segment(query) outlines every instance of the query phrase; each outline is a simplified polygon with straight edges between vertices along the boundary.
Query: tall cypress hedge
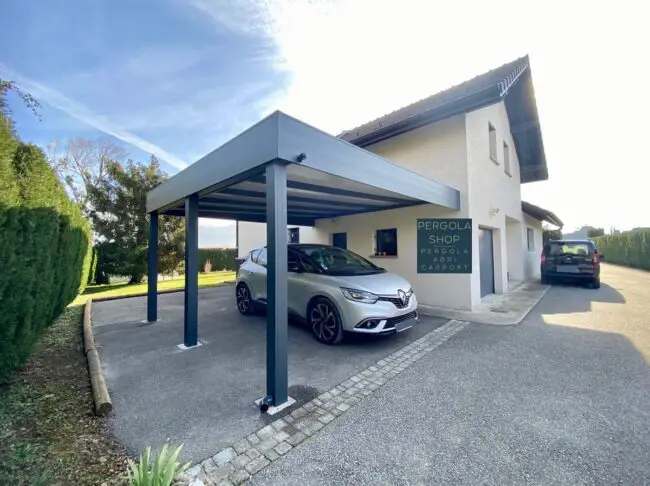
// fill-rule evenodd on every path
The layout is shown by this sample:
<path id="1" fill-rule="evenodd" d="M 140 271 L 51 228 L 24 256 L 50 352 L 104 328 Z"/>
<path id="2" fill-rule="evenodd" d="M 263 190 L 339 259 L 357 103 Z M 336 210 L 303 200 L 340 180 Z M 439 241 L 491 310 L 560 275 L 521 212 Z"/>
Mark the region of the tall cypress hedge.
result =
<path id="1" fill-rule="evenodd" d="M 606 256 L 604 261 L 642 269 L 650 270 L 650 230 L 636 230 L 627 232 L 620 234 L 602 236 L 594 239 L 599 252 Z"/>
<path id="2" fill-rule="evenodd" d="M 206 260 L 210 260 L 213 271 L 230 270 L 235 270 L 235 259 L 237 256 L 237 249 L 231 248 L 199 248 L 198 256 L 199 264 L 199 272 L 203 272 Z"/>
<path id="3" fill-rule="evenodd" d="M 12 133 L 10 122 L 0 114 L 0 378 L 26 362 L 32 347 L 42 333 L 86 285 L 91 261 L 91 234 L 89 226 L 78 207 L 70 201 L 64 189 L 47 163 L 44 154 L 38 147 L 20 142 Z"/>

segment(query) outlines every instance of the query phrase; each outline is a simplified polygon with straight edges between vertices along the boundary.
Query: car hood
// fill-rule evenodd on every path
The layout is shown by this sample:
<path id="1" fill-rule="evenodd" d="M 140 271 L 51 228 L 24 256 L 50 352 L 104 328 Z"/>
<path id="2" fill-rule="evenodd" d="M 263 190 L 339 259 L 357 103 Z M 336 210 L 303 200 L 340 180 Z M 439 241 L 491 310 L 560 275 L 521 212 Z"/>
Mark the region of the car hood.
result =
<path id="1" fill-rule="evenodd" d="M 389 272 L 379 274 L 348 276 L 329 276 L 338 286 L 359 290 L 363 290 L 371 292 L 378 295 L 397 295 L 399 289 L 407 291 L 411 288 L 411 284 L 401 276 Z"/>

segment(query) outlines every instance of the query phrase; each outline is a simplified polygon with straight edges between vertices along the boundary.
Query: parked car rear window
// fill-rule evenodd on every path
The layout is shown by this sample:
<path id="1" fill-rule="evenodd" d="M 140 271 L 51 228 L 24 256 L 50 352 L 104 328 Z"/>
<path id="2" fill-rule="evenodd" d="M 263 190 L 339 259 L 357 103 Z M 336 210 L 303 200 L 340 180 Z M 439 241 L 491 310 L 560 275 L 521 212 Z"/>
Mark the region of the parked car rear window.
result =
<path id="1" fill-rule="evenodd" d="M 558 256 L 567 254 L 576 255 L 588 255 L 594 252 L 595 248 L 593 244 L 589 242 L 556 242 L 550 243 L 547 254 L 550 256 Z"/>

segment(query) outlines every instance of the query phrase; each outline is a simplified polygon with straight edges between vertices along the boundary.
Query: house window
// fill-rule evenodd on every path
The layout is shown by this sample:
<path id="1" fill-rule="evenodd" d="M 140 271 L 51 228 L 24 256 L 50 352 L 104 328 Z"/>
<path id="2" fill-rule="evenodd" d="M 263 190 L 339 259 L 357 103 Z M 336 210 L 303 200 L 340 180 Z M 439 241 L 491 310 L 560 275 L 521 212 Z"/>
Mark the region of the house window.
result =
<path id="1" fill-rule="evenodd" d="M 397 230 L 393 228 L 391 229 L 384 229 L 376 230 L 375 237 L 375 256 L 397 256 Z"/>
<path id="2" fill-rule="evenodd" d="M 504 170 L 507 175 L 511 176 L 510 159 L 510 155 L 509 146 L 504 140 L 503 144 L 504 160 Z"/>
<path id="3" fill-rule="evenodd" d="M 332 236 L 332 246 L 344 249 L 347 249 L 347 234 L 345 233 L 333 233 Z"/>
<path id="4" fill-rule="evenodd" d="M 297 226 L 296 228 L 292 228 L 288 229 L 288 243 L 299 243 L 299 229 Z"/>
<path id="5" fill-rule="evenodd" d="M 527 228 L 527 246 L 529 251 L 533 251 L 535 249 L 534 238 L 534 230 L 531 228 Z"/>
<path id="6" fill-rule="evenodd" d="M 491 123 L 488 123 L 489 135 L 489 153 L 490 157 L 494 162 L 498 163 L 497 152 L 497 140 L 496 131 L 494 127 Z"/>

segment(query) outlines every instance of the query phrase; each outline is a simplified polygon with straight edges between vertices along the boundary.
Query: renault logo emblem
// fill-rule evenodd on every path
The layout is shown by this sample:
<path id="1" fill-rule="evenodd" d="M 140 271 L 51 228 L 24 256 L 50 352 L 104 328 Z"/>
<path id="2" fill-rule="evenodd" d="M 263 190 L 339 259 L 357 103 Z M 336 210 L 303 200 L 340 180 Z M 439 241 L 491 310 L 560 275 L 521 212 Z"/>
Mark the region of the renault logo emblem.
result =
<path id="1" fill-rule="evenodd" d="M 404 305 L 406 305 L 408 301 L 408 298 L 405 292 L 401 289 L 399 289 L 398 292 L 398 296 L 401 301 Z"/>

